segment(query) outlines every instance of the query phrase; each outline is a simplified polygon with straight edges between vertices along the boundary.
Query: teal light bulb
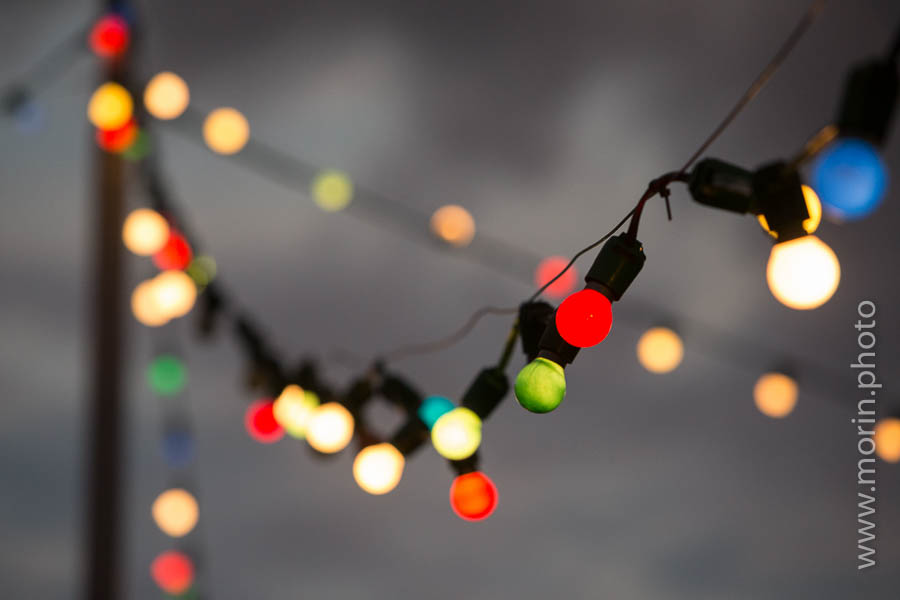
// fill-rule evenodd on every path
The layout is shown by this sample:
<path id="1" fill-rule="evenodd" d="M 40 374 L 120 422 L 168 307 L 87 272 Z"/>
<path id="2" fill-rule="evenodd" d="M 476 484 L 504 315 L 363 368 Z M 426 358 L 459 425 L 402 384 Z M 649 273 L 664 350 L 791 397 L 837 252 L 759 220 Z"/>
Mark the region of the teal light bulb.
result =
<path id="1" fill-rule="evenodd" d="M 522 369 L 517 376 L 515 384 L 515 395 L 520 405 L 527 410 L 536 413 L 547 413 L 557 408 L 565 396 L 566 386 L 564 371 L 562 366 L 546 358 L 538 357 Z"/>

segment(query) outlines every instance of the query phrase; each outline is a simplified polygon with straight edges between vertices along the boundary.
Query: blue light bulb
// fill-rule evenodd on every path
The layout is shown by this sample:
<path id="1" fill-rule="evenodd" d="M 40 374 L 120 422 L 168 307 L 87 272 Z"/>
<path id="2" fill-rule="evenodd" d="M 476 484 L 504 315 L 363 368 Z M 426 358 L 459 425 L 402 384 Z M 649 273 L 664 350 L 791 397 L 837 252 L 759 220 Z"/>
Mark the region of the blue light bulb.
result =
<path id="1" fill-rule="evenodd" d="M 878 207 L 882 200 L 887 186 L 887 174 L 885 166 L 877 151 L 871 144 L 856 138 L 845 138 L 837 141 L 823 152 L 812 168 L 812 186 L 819 196 L 826 212 L 839 219 L 850 220 L 860 219 L 869 215 Z"/>
<path id="2" fill-rule="evenodd" d="M 441 396 L 429 396 L 423 401 L 418 410 L 418 416 L 427 427 L 431 429 L 436 421 L 444 414 L 456 408 L 451 400 Z"/>
<path id="3" fill-rule="evenodd" d="M 188 431 L 181 429 L 174 429 L 165 433 L 162 442 L 162 451 L 165 461 L 172 467 L 176 468 L 185 466 L 191 462 L 193 457 L 194 441 L 191 435 Z"/>

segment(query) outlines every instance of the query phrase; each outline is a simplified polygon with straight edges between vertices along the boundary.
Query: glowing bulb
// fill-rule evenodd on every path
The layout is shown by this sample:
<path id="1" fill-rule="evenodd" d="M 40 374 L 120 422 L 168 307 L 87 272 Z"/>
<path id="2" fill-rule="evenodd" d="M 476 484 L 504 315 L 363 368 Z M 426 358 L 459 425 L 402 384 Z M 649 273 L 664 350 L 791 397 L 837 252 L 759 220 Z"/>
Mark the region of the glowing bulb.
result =
<path id="1" fill-rule="evenodd" d="M 569 296 L 561 303 L 556 312 L 555 319 L 558 332 L 565 341 L 574 346 L 581 348 L 591 347 L 601 342 L 607 337 L 612 325 L 612 312 L 610 300 L 603 294 L 592 289 L 584 289 Z"/>
<path id="2" fill-rule="evenodd" d="M 215 260 L 209 256 L 201 255 L 192 260 L 185 270 L 188 275 L 194 280 L 198 287 L 205 287 L 214 279 L 217 271 L 217 266 Z"/>
<path id="3" fill-rule="evenodd" d="M 197 295 L 196 283 L 183 271 L 167 270 L 154 277 L 153 287 L 157 305 L 170 319 L 186 315 L 194 306 Z"/>
<path id="4" fill-rule="evenodd" d="M 274 403 L 268 399 L 261 399 L 253 402 L 248 408 L 245 413 L 245 427 L 249 435 L 255 440 L 261 443 L 268 444 L 276 442 L 283 437 L 284 430 L 274 416 Z"/>
<path id="5" fill-rule="evenodd" d="M 151 576 L 159 588 L 167 594 L 179 595 L 189 590 L 194 581 L 194 566 L 190 558 L 182 552 L 174 551 L 166 551 L 157 556 L 151 564 Z"/>
<path id="6" fill-rule="evenodd" d="M 339 171 L 331 170 L 319 173 L 312 182 L 311 189 L 311 195 L 318 206 L 323 210 L 329 212 L 336 212 L 346 207 L 352 199 L 353 193 L 353 183 L 347 175 Z"/>
<path id="7" fill-rule="evenodd" d="M 358 453 L 353 464 L 353 476 L 360 488 L 373 495 L 380 495 L 392 491 L 398 484 L 402 476 L 405 460 L 404 456 L 391 443 L 381 443 L 367 446 Z"/>
<path id="8" fill-rule="evenodd" d="M 471 456 L 478 448 L 481 442 L 482 434 L 482 422 L 476 413 L 466 407 L 457 407 L 438 418 L 431 430 L 432 443 L 439 454 L 450 460 L 460 460 Z"/>
<path id="9" fill-rule="evenodd" d="M 130 35 L 128 23 L 121 16 L 114 14 L 108 14 L 100 18 L 91 29 L 89 36 L 89 45 L 96 56 L 103 58 L 112 58 L 122 53 L 128 47 Z"/>
<path id="10" fill-rule="evenodd" d="M 434 426 L 434 424 L 441 416 L 455 408 L 453 402 L 446 398 L 441 396 L 430 396 L 424 399 L 417 412 L 418 416 L 423 423 L 430 429 Z"/>
<path id="11" fill-rule="evenodd" d="M 156 253 L 165 245 L 169 237 L 169 225 L 165 218 L 153 209 L 140 208 L 131 212 L 125 220 L 122 233 L 123 242 L 130 251 L 139 256 L 148 256 Z"/>
<path id="12" fill-rule="evenodd" d="M 451 245 L 458 247 L 464 247 L 470 244 L 475 234 L 475 223 L 471 214 L 463 207 L 456 205 L 445 205 L 434 212 L 431 218 L 430 225 L 433 233 L 439 238 Z"/>
<path id="13" fill-rule="evenodd" d="M 195 526 L 198 520 L 199 510 L 197 502 L 193 495 L 184 489 L 174 488 L 165 491 L 159 495 L 153 503 L 151 510 L 152 516 L 158 527 L 166 534 L 172 537 L 182 537 L 188 534 Z"/>
<path id="14" fill-rule="evenodd" d="M 193 455 L 193 438 L 187 430 L 175 430 L 167 431 L 162 440 L 161 448 L 162 454 L 167 464 L 178 469 L 190 463 Z"/>
<path id="15" fill-rule="evenodd" d="M 148 112 L 157 119 L 168 120 L 177 118 L 185 111 L 189 103 L 190 97 L 188 86 L 182 78 L 171 72 L 165 71 L 157 74 L 148 82 L 144 92 L 144 104 Z"/>
<path id="16" fill-rule="evenodd" d="M 305 437 L 307 427 L 312 415 L 319 403 L 318 398 L 314 395 L 308 394 L 297 385 L 287 385 L 273 404 L 273 417 L 284 430 L 293 437 L 301 439 Z"/>
<path id="17" fill-rule="evenodd" d="M 162 248 L 153 254 L 153 262 L 160 270 L 181 270 L 186 268 L 190 265 L 193 255 L 192 249 L 186 239 L 178 232 L 174 230 L 170 230 L 169 236 Z"/>
<path id="18" fill-rule="evenodd" d="M 886 168 L 877 151 L 871 144 L 860 139 L 848 138 L 839 140 L 823 151 L 812 167 L 812 180 L 813 186 L 819 195 L 826 211 L 841 219 L 853 220 L 862 218 L 872 213 L 880 204 L 884 196 L 888 178 Z"/>
<path id="19" fill-rule="evenodd" d="M 753 395 L 756 406 L 763 414 L 772 418 L 783 418 L 790 414 L 796 405 L 798 394 L 798 385 L 790 376 L 775 372 L 762 375 L 754 386 Z"/>
<path id="20" fill-rule="evenodd" d="M 107 82 L 98 87 L 92 95 L 88 104 L 87 114 L 90 122 L 100 130 L 114 130 L 122 128 L 131 120 L 133 112 L 133 103 L 130 93 L 121 85 L 114 82 Z"/>
<path id="21" fill-rule="evenodd" d="M 155 289 L 155 279 L 142 281 L 134 290 L 131 297 L 131 306 L 133 314 L 136 320 L 142 324 L 149 327 L 158 327 L 166 324 L 170 319 L 170 315 L 159 306 Z"/>
<path id="22" fill-rule="evenodd" d="M 112 130 L 97 129 L 95 135 L 95 139 L 99 147 L 105 151 L 112 153 L 122 153 L 132 146 L 135 142 L 139 134 L 139 130 L 134 119 L 130 119 L 123 127 Z"/>
<path id="23" fill-rule="evenodd" d="M 336 402 L 328 402 L 318 407 L 314 412 L 308 423 L 306 433 L 307 441 L 311 447 L 320 452 L 328 454 L 339 452 L 345 448 L 352 438 L 354 429 L 354 419 L 350 412 L 343 406 Z"/>
<path id="24" fill-rule="evenodd" d="M 683 342 L 676 332 L 666 327 L 653 327 L 645 332 L 640 338 L 637 345 L 637 358 L 644 368 L 653 373 L 668 373 L 678 367 L 682 360 L 684 351 Z"/>
<path id="25" fill-rule="evenodd" d="M 562 366 L 544 357 L 538 357 L 523 368 L 517 376 L 514 387 L 517 400 L 522 407 L 531 412 L 538 413 L 546 413 L 556 409 L 565 397 L 566 389 L 565 373 Z"/>
<path id="26" fill-rule="evenodd" d="M 817 308 L 829 300 L 837 289 L 840 278 L 840 266 L 837 258 L 832 249 L 814 235 L 809 235 L 789 241 L 775 244 L 772 249 L 767 268 L 767 279 L 770 290 L 777 300 L 788 307 L 800 310 L 805 310 Z"/>
<path id="27" fill-rule="evenodd" d="M 185 386 L 187 379 L 187 371 L 183 362 L 173 355 L 164 354 L 156 357 L 150 364 L 147 371 L 147 380 L 154 393 L 161 396 L 171 396 L 179 393 Z"/>
<path id="28" fill-rule="evenodd" d="M 559 256 L 551 256 L 541 261 L 537 267 L 535 272 L 534 281 L 537 287 L 542 287 L 559 274 L 569 264 L 569 259 Z M 559 298 L 567 295 L 571 293 L 575 286 L 578 278 L 577 271 L 573 266 L 546 288 L 545 293 L 552 297 Z"/>
<path id="29" fill-rule="evenodd" d="M 498 502 L 498 492 L 493 482 L 482 472 L 476 471 L 457 476 L 452 483 L 450 490 L 450 505 L 454 512 L 461 518 L 468 521 L 478 521 L 488 518 L 494 511 Z"/>
<path id="30" fill-rule="evenodd" d="M 226 155 L 234 154 L 240 151 L 248 142 L 250 133 L 249 124 L 243 114 L 233 108 L 219 108 L 212 111 L 206 118 L 203 125 L 203 137 L 208 147 L 214 152 Z"/>
<path id="31" fill-rule="evenodd" d="M 802 222 L 802 227 L 806 233 L 811 234 L 816 231 L 821 222 L 822 214 L 822 204 L 816 192 L 810 187 L 806 185 L 802 185 L 802 190 L 807 210 L 809 217 Z M 774 237 L 776 234 L 769 229 L 767 218 L 763 215 L 759 215 L 758 220 L 761 226 Z"/>
<path id="32" fill-rule="evenodd" d="M 880 419 L 875 426 L 874 431 L 874 438 L 876 453 L 883 461 L 894 463 L 900 461 L 900 418 L 892 417 Z"/>

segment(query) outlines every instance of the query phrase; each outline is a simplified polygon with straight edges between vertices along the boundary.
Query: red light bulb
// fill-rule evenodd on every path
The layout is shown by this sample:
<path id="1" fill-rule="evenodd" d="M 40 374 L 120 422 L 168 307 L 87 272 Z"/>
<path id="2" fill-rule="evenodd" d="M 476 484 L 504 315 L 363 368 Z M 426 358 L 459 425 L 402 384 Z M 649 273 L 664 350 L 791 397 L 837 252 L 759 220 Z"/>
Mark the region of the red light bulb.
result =
<path id="1" fill-rule="evenodd" d="M 128 24 L 120 15 L 109 14 L 98 20 L 91 30 L 89 37 L 89 44 L 93 52 L 98 56 L 104 58 L 112 58 L 122 53 L 127 47 L 129 43 L 130 33 Z"/>
<path id="2" fill-rule="evenodd" d="M 559 274 L 570 262 L 568 258 L 557 256 L 551 256 L 541 261 L 538 266 L 535 272 L 535 283 L 538 287 L 542 287 Z M 567 296 L 575 286 L 578 278 L 574 265 L 546 288 L 545 293 L 556 298 Z"/>
<path id="3" fill-rule="evenodd" d="M 181 270 L 185 269 L 190 265 L 193 255 L 191 248 L 186 239 L 181 234 L 174 230 L 170 230 L 169 238 L 163 248 L 153 255 L 153 262 L 160 270 Z"/>
<path id="4" fill-rule="evenodd" d="M 157 556 L 151 564 L 151 576 L 158 586 L 167 594 L 176 595 L 183 593 L 189 589 L 193 583 L 194 577 L 194 567 L 190 557 L 178 551 L 166 551 Z"/>
<path id="5" fill-rule="evenodd" d="M 250 436 L 257 441 L 261 443 L 273 443 L 279 440 L 284 434 L 284 430 L 275 418 L 273 410 L 274 402 L 270 399 L 262 399 L 254 402 L 249 406 L 245 414 L 245 426 Z"/>
<path id="6" fill-rule="evenodd" d="M 612 310 L 610 301 L 604 294 L 592 289 L 584 289 L 567 297 L 558 308 L 555 317 L 556 327 L 561 337 L 571 345 L 581 348 L 591 347 L 603 341 L 609 333 L 612 323 Z"/>
<path id="7" fill-rule="evenodd" d="M 498 494 L 496 486 L 484 473 L 477 471 L 455 477 L 450 489 L 450 503 L 453 510 L 460 518 L 470 521 L 478 521 L 488 518 L 494 511 L 498 502 Z"/>
<path id="8" fill-rule="evenodd" d="M 133 119 L 127 122 L 123 127 L 112 130 L 106 130 L 98 129 L 96 132 L 96 140 L 98 145 L 104 150 L 108 152 L 117 153 L 123 152 L 129 148 L 137 138 L 138 130 L 137 125 Z"/>

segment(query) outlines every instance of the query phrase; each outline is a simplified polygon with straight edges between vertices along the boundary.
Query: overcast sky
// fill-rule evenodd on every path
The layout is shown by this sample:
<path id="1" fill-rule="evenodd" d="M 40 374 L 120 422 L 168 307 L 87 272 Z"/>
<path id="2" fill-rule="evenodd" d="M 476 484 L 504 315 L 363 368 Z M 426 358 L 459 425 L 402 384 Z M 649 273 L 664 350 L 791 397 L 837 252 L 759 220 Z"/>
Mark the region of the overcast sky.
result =
<path id="1" fill-rule="evenodd" d="M 673 222 L 654 203 L 640 229 L 648 263 L 616 310 L 613 333 L 568 369 L 569 393 L 560 409 L 546 416 L 527 414 L 510 395 L 486 425 L 481 463 L 500 489 L 500 507 L 484 524 L 464 524 L 447 506 L 451 471 L 429 447 L 410 460 L 399 488 L 385 497 L 368 497 L 352 482 L 352 453 L 318 462 L 295 440 L 264 447 L 247 438 L 241 421 L 248 401 L 240 352 L 223 330 L 211 343 L 197 340 L 189 317 L 171 333 L 182 340 L 190 370 L 189 402 L 198 438 L 196 477 L 202 524 L 190 543 L 202 553 L 204 594 L 217 600 L 284 598 L 530 598 L 702 599 L 896 598 L 900 575 L 900 469 L 881 465 L 878 492 L 878 568 L 856 573 L 856 455 L 854 374 L 856 305 L 865 298 L 877 303 L 879 372 L 888 391 L 897 379 L 899 284 L 896 276 L 898 196 L 895 185 L 874 217 L 848 225 L 824 222 L 819 233 L 841 258 L 842 287 L 821 310 L 797 313 L 775 302 L 764 283 L 769 244 L 752 219 L 694 206 L 683 188 L 673 189 Z M 649 180 L 682 164 L 761 69 L 805 9 L 806 1 L 449 1 L 142 1 L 145 46 L 136 70 L 143 75 L 170 68 L 187 79 L 197 110 L 234 105 L 248 116 L 254 136 L 315 165 L 343 168 L 360 184 L 427 213 L 446 203 L 463 204 L 474 214 L 479 232 L 543 255 L 569 254 L 601 236 L 629 210 Z M 23 137 L 8 119 L 0 120 L 0 384 L 5 407 L 0 424 L 0 586 L 9 598 L 77 598 L 82 566 L 83 465 L 92 200 L 89 175 L 93 150 L 84 110 L 99 69 L 87 58 L 42 93 L 43 129 Z M 481 304 L 516 305 L 530 290 L 519 274 L 533 265 L 509 263 L 509 277 L 434 247 L 425 248 L 352 214 L 324 214 L 305 196 L 235 165 L 166 128 L 159 144 L 167 178 L 232 291 L 289 359 L 345 348 L 366 357 L 398 344 L 445 335 Z M 749 167 L 791 155 L 834 113 L 849 65 L 883 51 L 900 20 L 900 5 L 893 1 L 832 2 L 783 68 L 709 153 Z M 147 565 L 170 544 L 150 520 L 149 503 L 171 481 L 158 451 L 160 406 L 143 385 L 143 372 L 157 337 L 128 320 L 126 598 L 157 598 Z M 95 2 L 6 1 L 0 5 L 0 81 L 9 81 L 92 14 Z M 457 397 L 477 371 L 497 358 L 509 321 L 493 316 L 453 350 L 400 363 L 396 368 L 425 393 Z M 775 423 L 756 412 L 750 394 L 757 375 L 790 359 L 799 364 L 800 402 L 791 417 Z M 661 320 L 677 323 L 686 340 L 685 363 L 669 376 L 648 375 L 635 361 L 634 345 L 641 330 Z M 893 174 L 900 173 L 900 134 L 897 125 L 883 153 Z M 357 373 L 343 365 L 325 364 L 327 378 L 343 386 Z M 131 285 L 152 272 L 146 260 L 127 259 Z M 147 203 L 134 187 L 129 206 Z M 511 376 L 524 364 L 521 353 L 512 360 Z"/>

